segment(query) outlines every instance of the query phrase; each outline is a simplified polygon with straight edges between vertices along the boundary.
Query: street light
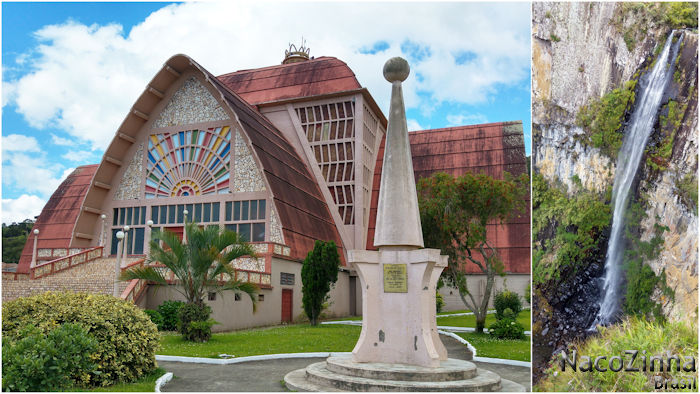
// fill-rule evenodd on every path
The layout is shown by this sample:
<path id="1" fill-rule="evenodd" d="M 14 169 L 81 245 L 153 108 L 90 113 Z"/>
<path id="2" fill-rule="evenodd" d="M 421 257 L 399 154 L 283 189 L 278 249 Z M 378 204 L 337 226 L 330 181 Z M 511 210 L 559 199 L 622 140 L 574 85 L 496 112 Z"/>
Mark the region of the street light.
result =
<path id="1" fill-rule="evenodd" d="M 36 266 L 37 260 L 37 244 L 39 232 L 39 229 L 35 229 L 33 232 L 34 234 L 34 240 L 33 247 L 32 260 L 30 265 L 30 269 Z"/>
<path id="2" fill-rule="evenodd" d="M 187 244 L 187 236 L 186 232 L 187 218 L 189 212 L 186 208 L 183 213 L 184 213 L 184 221 L 185 225 L 183 231 L 183 243 Z"/>
<path id="3" fill-rule="evenodd" d="M 119 280 L 121 265 L 121 258 L 120 247 L 122 247 L 122 241 L 126 234 L 122 231 L 118 231 L 116 235 L 118 240 L 117 251 L 117 256 L 115 264 L 115 280 L 114 284 L 113 293 L 114 297 L 120 297 L 119 290 Z"/>
<path id="4" fill-rule="evenodd" d="M 131 228 L 127 225 L 123 226 L 124 236 L 123 257 L 123 263 L 126 264 L 127 258 L 127 252 L 129 243 L 128 240 L 128 233 L 130 229 Z"/>
<path id="5" fill-rule="evenodd" d="M 153 220 L 149 220 L 146 222 L 147 226 L 147 231 L 145 243 L 145 248 L 144 246 L 146 256 L 150 255 L 150 243 L 152 232 L 152 227 L 154 223 Z"/>
<path id="6" fill-rule="evenodd" d="M 107 216 L 104 214 L 103 213 L 100 217 L 102 220 L 101 233 L 100 235 L 99 246 L 104 246 L 104 238 L 105 224 L 105 220 Z"/>

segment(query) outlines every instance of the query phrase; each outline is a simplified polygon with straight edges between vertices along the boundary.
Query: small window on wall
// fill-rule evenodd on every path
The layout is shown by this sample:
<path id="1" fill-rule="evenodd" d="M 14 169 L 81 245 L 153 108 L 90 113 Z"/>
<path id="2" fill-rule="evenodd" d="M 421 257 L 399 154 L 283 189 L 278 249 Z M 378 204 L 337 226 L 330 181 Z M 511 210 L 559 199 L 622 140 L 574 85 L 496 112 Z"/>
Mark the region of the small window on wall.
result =
<path id="1" fill-rule="evenodd" d="M 208 295 L 208 300 L 211 301 L 215 301 L 216 299 L 216 293 L 214 292 L 209 292 Z"/>
<path id="2" fill-rule="evenodd" d="M 235 293 L 234 298 L 235 301 L 240 301 L 241 299 L 241 295 L 239 293 Z"/>
<path id="3" fill-rule="evenodd" d="M 265 223 L 255 223 L 253 224 L 253 228 L 252 241 L 255 242 L 260 242 L 264 241 L 265 237 Z"/>
<path id="4" fill-rule="evenodd" d="M 280 285 L 288 285 L 293 286 L 295 281 L 295 275 L 290 273 L 281 272 L 280 275 Z"/>
<path id="5" fill-rule="evenodd" d="M 263 294 L 259 294 L 258 297 L 258 301 L 260 301 L 260 302 L 264 301 L 264 296 Z"/>

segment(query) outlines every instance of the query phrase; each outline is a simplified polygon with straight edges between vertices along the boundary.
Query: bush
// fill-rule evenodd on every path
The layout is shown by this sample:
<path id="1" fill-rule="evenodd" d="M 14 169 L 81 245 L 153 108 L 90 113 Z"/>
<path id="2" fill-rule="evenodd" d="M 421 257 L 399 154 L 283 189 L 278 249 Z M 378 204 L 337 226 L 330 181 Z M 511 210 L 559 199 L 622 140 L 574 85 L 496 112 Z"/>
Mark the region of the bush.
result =
<path id="1" fill-rule="evenodd" d="M 305 259 L 301 270 L 302 288 L 302 302 L 303 308 L 310 321 L 313 326 L 317 325 L 322 309 L 323 303 L 327 301 L 329 292 L 333 284 L 337 281 L 340 262 L 338 252 L 336 245 L 332 240 L 327 242 L 318 240 L 314 243 L 314 247 L 307 255 Z"/>
<path id="2" fill-rule="evenodd" d="M 442 295 L 438 292 L 436 292 L 436 313 L 440 313 L 442 310 L 445 304 Z"/>
<path id="3" fill-rule="evenodd" d="M 163 321 L 164 323 L 163 317 L 158 311 L 154 310 L 145 309 L 144 312 L 148 315 L 151 320 L 157 327 L 159 331 L 163 331 Z"/>
<path id="4" fill-rule="evenodd" d="M 180 309 L 185 303 L 181 301 L 172 301 L 168 300 L 163 302 L 158 308 L 157 310 L 163 318 L 163 331 L 175 331 L 178 329 L 179 319 L 178 315 Z"/>
<path id="5" fill-rule="evenodd" d="M 97 342 L 80 324 L 65 323 L 44 334 L 40 329 L 30 325 L 17 331 L 18 337 L 4 337 L 4 343 L 2 347 L 2 391 L 55 391 L 64 390 L 74 386 L 84 386 L 90 383 L 90 373 L 96 370 L 97 366 L 93 361 L 94 353 L 97 349 Z"/>
<path id="6" fill-rule="evenodd" d="M 179 317 L 180 322 L 178 328 L 184 339 L 188 341 L 201 342 L 207 342 L 211 336 L 211 327 L 218 323 L 209 317 L 211 313 L 211 307 L 207 305 L 200 305 L 192 303 L 187 303 L 180 308 Z"/>
<path id="7" fill-rule="evenodd" d="M 500 320 L 504 318 L 504 311 L 510 308 L 513 315 L 514 320 L 522 309 L 522 303 L 517 293 L 508 290 L 504 290 L 496 294 L 494 298 L 494 306 L 496 310 L 496 318 Z"/>
<path id="8" fill-rule="evenodd" d="M 96 386 L 105 386 L 120 382 L 132 382 L 156 369 L 155 353 L 159 343 L 157 328 L 143 311 L 130 302 L 121 300 L 109 295 L 63 292 L 48 292 L 29 297 L 24 297 L 2 304 L 2 332 L 4 338 L 18 338 L 22 329 L 29 324 L 35 325 L 45 335 L 64 323 L 75 323 L 80 325 L 99 343 L 93 358 L 97 363 L 97 370 L 90 373 L 90 384 Z"/>
<path id="9" fill-rule="evenodd" d="M 510 318 L 505 318 L 505 317 L 492 324 L 489 328 L 489 334 L 499 339 L 525 339 L 524 328 L 521 324 L 514 320 Z"/>

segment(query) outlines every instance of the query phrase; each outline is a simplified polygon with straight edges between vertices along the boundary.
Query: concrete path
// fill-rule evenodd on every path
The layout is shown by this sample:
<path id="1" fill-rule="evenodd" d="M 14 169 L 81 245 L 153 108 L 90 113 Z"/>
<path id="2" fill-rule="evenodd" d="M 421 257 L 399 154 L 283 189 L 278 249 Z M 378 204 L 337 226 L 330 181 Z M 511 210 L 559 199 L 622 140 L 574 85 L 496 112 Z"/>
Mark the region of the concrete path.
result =
<path id="1" fill-rule="evenodd" d="M 189 363 L 158 361 L 159 366 L 172 373 L 176 376 L 161 389 L 165 392 L 199 392 L 220 391 L 243 392 L 258 392 L 287 391 L 283 384 L 283 378 L 287 373 L 297 369 L 304 368 L 310 364 L 326 360 L 324 358 L 304 358 L 300 359 L 284 359 L 246 362 L 228 365 L 195 364 Z M 530 391 L 530 368 L 487 363 L 475 362 L 478 367 L 498 373 L 501 377 L 523 385 Z M 446 347 L 450 358 L 464 359 L 468 356 L 465 346 L 450 337 L 441 336 L 442 341 Z"/>

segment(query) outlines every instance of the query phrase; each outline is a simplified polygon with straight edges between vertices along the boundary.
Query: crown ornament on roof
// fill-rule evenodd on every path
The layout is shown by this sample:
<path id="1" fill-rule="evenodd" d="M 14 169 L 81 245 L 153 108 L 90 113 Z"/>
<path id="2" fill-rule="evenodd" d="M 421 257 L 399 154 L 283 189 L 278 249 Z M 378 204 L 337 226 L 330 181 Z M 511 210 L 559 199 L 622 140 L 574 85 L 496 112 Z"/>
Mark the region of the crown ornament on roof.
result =
<path id="1" fill-rule="evenodd" d="M 305 61 L 310 59 L 310 49 L 306 47 L 306 41 L 302 38 L 302 43 L 298 48 L 295 44 L 289 43 L 289 49 L 285 51 L 285 57 L 282 64 L 287 64 Z"/>

